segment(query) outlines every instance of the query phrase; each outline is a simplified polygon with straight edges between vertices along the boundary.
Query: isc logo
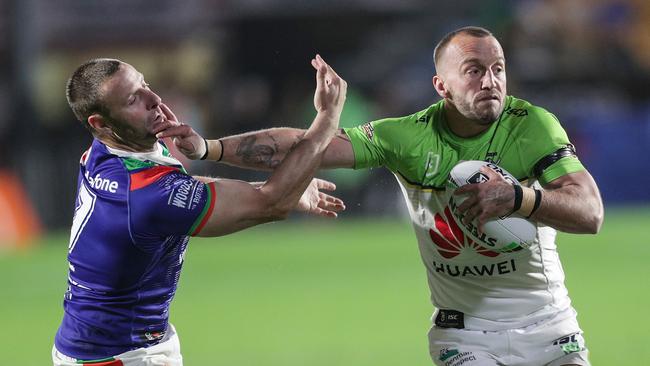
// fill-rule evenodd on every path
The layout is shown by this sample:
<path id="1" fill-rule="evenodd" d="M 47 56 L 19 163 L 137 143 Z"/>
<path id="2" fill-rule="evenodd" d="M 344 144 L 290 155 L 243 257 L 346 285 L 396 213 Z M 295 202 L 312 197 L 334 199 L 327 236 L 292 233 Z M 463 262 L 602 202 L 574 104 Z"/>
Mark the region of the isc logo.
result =
<path id="1" fill-rule="evenodd" d="M 553 345 L 559 345 L 566 344 L 572 342 L 577 342 L 576 335 L 577 337 L 577 333 L 575 333 L 568 336 L 558 339 L 553 342 Z"/>
<path id="2" fill-rule="evenodd" d="M 575 333 L 558 339 L 553 342 L 553 345 L 560 347 L 565 354 L 569 354 L 575 352 L 579 352 L 582 350 L 581 341 L 581 336 L 579 339 L 579 333 Z"/>

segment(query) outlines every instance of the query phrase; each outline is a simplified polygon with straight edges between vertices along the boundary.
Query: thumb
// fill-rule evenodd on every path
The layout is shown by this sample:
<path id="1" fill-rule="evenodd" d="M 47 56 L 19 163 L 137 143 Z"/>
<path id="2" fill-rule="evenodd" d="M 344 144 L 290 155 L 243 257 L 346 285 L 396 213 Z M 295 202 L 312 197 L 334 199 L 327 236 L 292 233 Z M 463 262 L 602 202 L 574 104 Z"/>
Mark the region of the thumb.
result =
<path id="1" fill-rule="evenodd" d="M 321 62 L 322 63 L 318 63 L 314 66 L 319 66 L 317 67 L 316 78 L 317 88 L 323 88 L 325 84 L 325 76 L 327 71 L 327 67 Z"/>
<path id="2" fill-rule="evenodd" d="M 187 152 L 192 153 L 196 152 L 196 149 L 192 143 L 185 139 L 175 138 L 174 137 L 173 141 L 175 145 L 179 150 Z"/>

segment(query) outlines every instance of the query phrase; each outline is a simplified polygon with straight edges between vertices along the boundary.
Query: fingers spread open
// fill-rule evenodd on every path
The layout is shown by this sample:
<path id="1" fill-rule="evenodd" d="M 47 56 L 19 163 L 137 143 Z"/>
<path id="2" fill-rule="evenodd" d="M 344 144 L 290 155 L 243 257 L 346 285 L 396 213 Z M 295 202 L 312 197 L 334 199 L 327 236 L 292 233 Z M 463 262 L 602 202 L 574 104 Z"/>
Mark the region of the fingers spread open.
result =
<path id="1" fill-rule="evenodd" d="M 338 216 L 336 212 L 322 209 L 318 208 L 315 208 L 316 212 L 315 213 L 320 216 L 326 217 L 335 218 Z"/>
<path id="2" fill-rule="evenodd" d="M 345 209 L 345 205 L 343 201 L 339 198 L 320 192 L 319 197 L 318 207 L 340 211 Z"/>
<path id="3" fill-rule="evenodd" d="M 320 189 L 329 191 L 333 191 L 336 190 L 336 185 L 332 182 L 325 180 L 317 178 L 315 178 L 317 187 L 320 191 Z"/>

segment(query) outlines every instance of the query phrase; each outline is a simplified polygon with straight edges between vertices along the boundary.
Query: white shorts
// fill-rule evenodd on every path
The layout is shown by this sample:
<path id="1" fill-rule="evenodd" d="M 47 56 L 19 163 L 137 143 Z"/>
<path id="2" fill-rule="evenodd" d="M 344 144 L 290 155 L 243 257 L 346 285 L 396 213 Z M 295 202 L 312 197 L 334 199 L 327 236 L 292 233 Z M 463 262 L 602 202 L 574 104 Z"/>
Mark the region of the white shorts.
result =
<path id="1" fill-rule="evenodd" d="M 572 307 L 549 318 L 529 326 L 522 328 L 497 331 L 487 331 L 451 328 L 445 328 L 434 325 L 429 332 L 430 354 L 435 365 L 442 366 L 495 366 L 499 365 L 518 366 L 541 366 L 580 365 L 589 366 L 588 353 L 583 336 L 576 319 L 576 312 Z"/>
<path id="2" fill-rule="evenodd" d="M 161 342 L 153 346 L 144 348 L 140 348 L 117 355 L 113 356 L 113 360 L 107 360 L 103 362 L 97 363 L 97 361 L 90 363 L 91 365 L 112 366 L 182 366 L 183 364 L 179 340 L 178 336 L 173 325 L 169 324 L 167 331 Z M 75 359 L 67 356 L 61 353 L 53 346 L 52 351 L 53 366 L 78 366 L 82 364 Z"/>

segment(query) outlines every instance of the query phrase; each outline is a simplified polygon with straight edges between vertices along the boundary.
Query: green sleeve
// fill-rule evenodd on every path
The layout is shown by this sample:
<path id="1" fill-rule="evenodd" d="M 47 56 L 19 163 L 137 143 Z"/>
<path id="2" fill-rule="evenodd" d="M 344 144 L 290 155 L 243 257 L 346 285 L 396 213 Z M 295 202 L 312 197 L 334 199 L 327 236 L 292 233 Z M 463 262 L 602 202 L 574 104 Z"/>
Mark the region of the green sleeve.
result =
<path id="1" fill-rule="evenodd" d="M 372 142 L 374 135 L 374 127 L 373 122 L 369 122 L 363 125 L 350 128 L 344 128 L 344 131 L 348 136 L 351 142 L 354 154 L 354 169 L 359 169 L 382 166 L 385 160 L 385 155 L 382 147 Z"/>
<path id="2" fill-rule="evenodd" d="M 402 128 L 413 116 L 413 115 L 401 118 L 390 118 L 369 122 L 362 125 L 351 128 L 345 128 L 344 131 L 350 139 L 354 153 L 355 160 L 354 169 L 358 169 L 385 166 L 392 170 L 399 155 L 401 150 L 405 148 L 403 145 L 404 141 L 408 141 L 408 134 L 407 129 Z"/>
<path id="3" fill-rule="evenodd" d="M 531 111 L 532 117 L 527 125 L 527 131 L 519 138 L 520 151 L 525 152 L 522 155 L 524 166 L 528 167 L 528 176 L 534 176 L 533 169 L 540 160 L 562 148 L 567 146 L 570 142 L 566 133 L 555 116 L 542 108 L 537 107 Z M 573 156 L 569 156 L 560 159 L 544 169 L 539 179 L 540 183 L 544 185 L 564 175 L 585 170 L 584 167 L 577 157 Z"/>

